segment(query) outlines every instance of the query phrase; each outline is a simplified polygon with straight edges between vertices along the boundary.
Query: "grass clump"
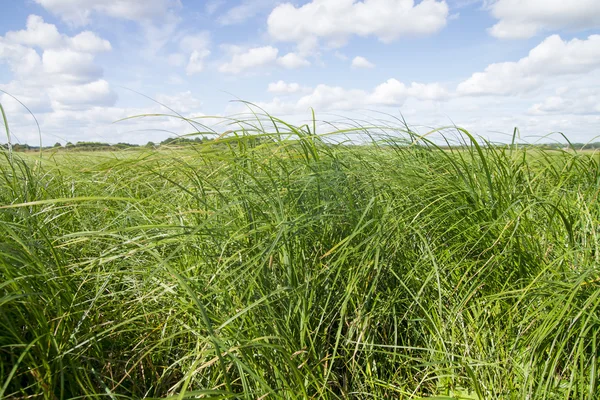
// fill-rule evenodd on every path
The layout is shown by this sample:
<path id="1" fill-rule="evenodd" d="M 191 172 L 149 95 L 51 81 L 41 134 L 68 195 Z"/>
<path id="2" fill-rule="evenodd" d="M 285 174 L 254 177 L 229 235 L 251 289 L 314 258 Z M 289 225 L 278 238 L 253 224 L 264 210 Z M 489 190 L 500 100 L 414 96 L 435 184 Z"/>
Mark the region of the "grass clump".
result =
<path id="1" fill-rule="evenodd" d="M 12 398 L 281 398 L 504 398 L 593 399 L 598 397 L 600 302 L 599 201 L 600 159 L 597 154 L 513 145 L 495 146 L 459 130 L 462 146 L 442 147 L 407 130 L 388 126 L 343 128 L 318 136 L 313 126 L 293 126 L 268 116 L 254 122 L 236 121 L 231 131 L 217 139 L 170 150 L 166 148 L 90 154 L 61 152 L 36 155 L 2 152 L 0 176 L 0 396 Z M 335 144 L 341 136 L 370 138 L 363 144 Z"/>

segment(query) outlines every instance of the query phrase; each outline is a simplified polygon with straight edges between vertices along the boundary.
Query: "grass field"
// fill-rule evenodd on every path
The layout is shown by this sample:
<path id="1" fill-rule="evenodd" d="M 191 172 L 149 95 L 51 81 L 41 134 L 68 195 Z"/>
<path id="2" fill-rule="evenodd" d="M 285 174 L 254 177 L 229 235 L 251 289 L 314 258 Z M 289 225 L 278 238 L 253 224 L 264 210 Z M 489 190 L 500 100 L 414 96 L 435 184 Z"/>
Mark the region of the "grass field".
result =
<path id="1" fill-rule="evenodd" d="M 599 153 L 537 149 L 515 144 L 497 147 L 458 131 L 464 146 L 445 148 L 401 130 L 363 128 L 342 133 L 348 136 L 379 132 L 360 145 L 335 144 L 324 135 L 315 135 L 312 126 L 295 127 L 273 120 L 271 124 L 242 129 L 214 141 L 179 149 L 25 154 L 1 152 L 0 173 L 0 398 L 81 398 L 400 399 L 598 399 L 600 371 L 600 158 Z"/>

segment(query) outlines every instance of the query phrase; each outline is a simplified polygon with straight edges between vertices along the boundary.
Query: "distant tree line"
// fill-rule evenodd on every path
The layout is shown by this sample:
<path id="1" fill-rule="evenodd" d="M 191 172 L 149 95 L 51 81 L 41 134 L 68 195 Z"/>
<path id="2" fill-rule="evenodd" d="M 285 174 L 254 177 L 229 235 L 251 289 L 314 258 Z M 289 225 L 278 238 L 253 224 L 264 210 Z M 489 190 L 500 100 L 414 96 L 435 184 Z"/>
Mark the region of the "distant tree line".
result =
<path id="1" fill-rule="evenodd" d="M 589 150 L 600 149 L 600 142 L 586 143 L 573 143 L 569 144 L 563 143 L 551 143 L 529 144 L 526 143 L 518 145 L 522 148 L 525 147 L 537 149 L 554 150 L 552 149 L 561 150 L 566 150 L 570 149 L 581 150 Z M 457 149 L 463 146 L 462 145 L 450 146 L 446 145 L 442 145 L 438 148 L 449 150 L 450 149 Z M 495 144 L 491 146 L 498 148 L 508 148 L 512 145 L 506 144 Z"/>
<path id="2" fill-rule="evenodd" d="M 75 143 L 67 142 L 64 146 L 58 142 L 51 146 L 46 146 L 42 147 L 43 151 L 52 149 L 62 151 L 114 151 L 127 149 L 144 148 L 157 149 L 163 146 L 186 146 L 208 142 L 215 139 L 204 137 L 187 138 L 181 137 L 172 137 L 164 140 L 159 143 L 155 143 L 151 141 L 144 145 L 133 144 L 121 142 L 116 144 L 112 144 L 101 142 L 97 142 L 79 141 Z M 571 145 L 559 143 L 525 144 L 520 146 L 527 146 L 532 148 L 547 149 L 568 149 L 573 148 L 579 150 L 589 150 L 600 149 L 600 142 L 594 142 L 592 143 L 572 143 Z M 11 148 L 15 151 L 20 151 L 24 152 L 31 151 L 39 151 L 41 147 L 25 144 L 13 144 Z M 258 145 L 267 139 L 258 137 L 252 140 L 254 145 Z M 8 144 L 0 144 L 0 148 L 8 149 Z M 497 144 L 498 147 L 509 146 L 504 144 Z M 447 146 L 441 146 L 441 148 L 451 148 Z M 451 146 L 459 148 L 459 146 Z"/>
<path id="3" fill-rule="evenodd" d="M 535 145 L 535 147 L 538 147 L 546 149 L 557 149 L 574 148 L 578 150 L 585 150 L 600 149 L 600 142 L 595 142 L 586 144 L 580 143 L 573 143 L 570 145 L 562 143 L 558 143 L 544 144 Z"/>
<path id="4" fill-rule="evenodd" d="M 145 145 L 132 144 L 123 142 L 112 144 L 101 142 L 79 141 L 75 143 L 67 142 L 64 146 L 58 142 L 51 146 L 43 146 L 41 150 L 50 150 L 52 149 L 62 151 L 113 151 L 134 148 L 151 148 L 155 149 L 161 146 L 184 146 L 188 145 L 199 144 L 214 140 L 206 137 L 185 138 L 179 137 L 177 138 L 168 138 L 158 143 L 150 141 Z M 39 151 L 41 146 L 33 146 L 26 144 L 18 144 L 12 144 L 12 150 L 25 152 L 32 151 Z M 8 149 L 8 144 L 0 144 L 1 148 Z"/>

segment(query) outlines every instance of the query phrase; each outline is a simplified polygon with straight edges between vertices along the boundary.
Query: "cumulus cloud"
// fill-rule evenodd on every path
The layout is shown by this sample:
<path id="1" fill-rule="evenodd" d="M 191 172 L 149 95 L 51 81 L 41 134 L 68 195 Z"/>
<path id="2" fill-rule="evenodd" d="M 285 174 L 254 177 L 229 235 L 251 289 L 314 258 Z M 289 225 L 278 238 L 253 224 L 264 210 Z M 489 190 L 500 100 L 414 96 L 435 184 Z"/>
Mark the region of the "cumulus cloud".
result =
<path id="1" fill-rule="evenodd" d="M 111 50 L 110 42 L 89 31 L 82 32 L 72 37 L 59 32 L 55 25 L 46 23 L 40 16 L 30 15 L 27 20 L 26 29 L 7 32 L 4 37 L 0 37 L 0 61 L 8 64 L 13 73 L 13 80 L 1 86 L 4 90 L 16 96 L 35 112 L 46 113 L 46 112 L 69 109 L 82 109 L 92 106 L 111 106 L 115 104 L 117 97 L 107 81 L 102 79 L 103 69 L 95 61 L 95 53 Z"/>
<path id="2" fill-rule="evenodd" d="M 552 114 L 563 115 L 596 115 L 600 114 L 600 87 L 596 86 L 576 88 L 571 90 L 566 88 L 559 88 L 554 95 L 549 96 L 541 101 L 534 104 L 529 108 L 528 113 L 531 115 L 548 115 Z"/>
<path id="3" fill-rule="evenodd" d="M 93 0 L 33 0 L 37 3 L 53 14 L 59 16 L 62 20 L 75 26 L 83 26 L 90 23 L 92 14 L 103 14 L 111 17 L 136 21 L 142 21 L 157 18 L 162 18 L 167 14 L 169 10 L 182 6 L 179 0 L 105 0 L 101 1 Z"/>
<path id="4" fill-rule="evenodd" d="M 47 91 L 42 91 L 39 87 L 22 85 L 21 82 L 15 80 L 5 84 L 0 84 L 0 89 L 15 96 L 35 114 L 46 113 L 52 111 L 51 101 L 48 95 Z M 3 106 L 11 119 L 13 115 L 20 115 L 25 111 L 22 106 L 6 93 L 0 93 L 0 102 Z"/>
<path id="5" fill-rule="evenodd" d="M 129 38 L 136 42 L 137 40 L 140 53 L 142 57 L 156 61 L 159 54 L 167 45 L 173 45 L 176 41 L 180 39 L 179 26 L 181 19 L 179 16 L 173 13 L 167 13 L 158 23 L 151 21 L 141 21 L 139 25 L 140 32 L 137 38 Z"/>
<path id="6" fill-rule="evenodd" d="M 103 75 L 103 71 L 101 67 L 95 64 L 93 55 L 69 49 L 60 49 L 58 50 L 48 50 L 44 52 L 42 57 L 43 65 L 43 71 L 57 80 L 65 81 L 71 83 L 86 83 L 98 79 Z"/>
<path id="7" fill-rule="evenodd" d="M 300 84 L 296 83 L 287 83 L 282 80 L 275 82 L 269 83 L 268 88 L 268 92 L 279 94 L 287 94 L 296 93 L 307 89 L 303 88 Z"/>
<path id="8" fill-rule="evenodd" d="M 72 48 L 76 50 L 84 52 L 95 53 L 109 51 L 112 49 L 110 42 L 108 40 L 102 39 L 92 32 L 88 31 L 84 31 L 73 37 L 68 39 Z"/>
<path id="9" fill-rule="evenodd" d="M 275 40 L 291 42 L 295 42 L 306 49 L 314 46 L 319 39 L 325 40 L 330 47 L 342 47 L 352 35 L 365 36 L 374 36 L 384 42 L 390 42 L 403 36 L 428 35 L 440 31 L 446 24 L 448 16 L 448 6 L 444 0 L 423 0 L 415 5 L 415 0 L 366 0 L 362 1 L 350 0 L 313 0 L 297 8 L 291 3 L 280 4 L 272 11 L 268 18 L 268 32 Z"/>
<path id="10" fill-rule="evenodd" d="M 205 60 L 211 53 L 209 49 L 210 45 L 210 34 L 206 31 L 184 35 L 179 41 L 180 50 L 189 55 L 186 67 L 186 74 L 189 76 L 202 72 L 204 70 Z M 180 66 L 184 64 L 184 55 L 180 53 L 173 53 L 167 58 L 170 65 Z"/>
<path id="11" fill-rule="evenodd" d="M 85 109 L 91 106 L 112 106 L 116 103 L 117 97 L 116 93 L 111 89 L 109 83 L 104 80 L 99 80 L 81 85 L 65 85 L 55 86 L 49 89 L 49 93 L 53 106 L 54 110 L 66 108 L 78 110 Z"/>
<path id="12" fill-rule="evenodd" d="M 564 28 L 580 30 L 600 28 L 600 2 L 596 0 L 579 0 L 575 1 L 553 0 L 496 0 L 491 5 L 491 14 L 500 21 L 488 30 L 491 35 L 499 38 L 512 39 L 529 38 L 543 31 L 563 29 Z"/>
<path id="13" fill-rule="evenodd" d="M 42 17 L 35 15 L 31 15 L 27 17 L 26 29 L 17 31 L 10 31 L 5 34 L 4 38 L 6 42 L 44 50 L 68 47 L 80 51 L 94 53 L 112 50 L 110 42 L 99 37 L 95 33 L 88 31 L 84 31 L 73 37 L 59 33 L 56 26 L 45 22 Z"/>
<path id="14" fill-rule="evenodd" d="M 231 61 L 223 63 L 219 68 L 219 71 L 228 74 L 238 74 L 261 67 L 269 68 L 278 65 L 286 69 L 295 69 L 310 66 L 310 61 L 295 52 L 290 52 L 278 58 L 279 51 L 277 48 L 270 46 L 256 47 L 247 49 L 234 45 L 222 45 L 221 48 L 225 51 L 231 54 Z"/>
<path id="15" fill-rule="evenodd" d="M 448 98 L 449 94 L 445 88 L 439 83 L 424 84 L 414 82 L 409 86 L 395 79 L 390 79 L 385 82 L 377 86 L 368 98 L 369 104 L 382 105 L 402 105 L 407 98 L 412 97 L 422 100 L 442 100 Z"/>
<path id="16" fill-rule="evenodd" d="M 55 25 L 46 23 L 38 16 L 32 15 L 27 18 L 27 26 L 25 30 L 7 32 L 4 37 L 0 37 L 0 62 L 8 63 L 16 78 L 26 80 L 28 85 L 38 82 L 57 83 L 66 82 L 70 84 L 79 83 L 88 83 L 99 79 L 103 74 L 102 68 L 95 63 L 94 53 L 111 50 L 110 42 L 99 37 L 92 32 L 84 31 L 72 37 L 59 33 Z M 41 57 L 36 48 L 42 49 Z"/>
<path id="17" fill-rule="evenodd" d="M 452 97 L 445 88 L 438 83 L 423 84 L 414 82 L 407 85 L 395 79 L 390 79 L 370 91 L 355 89 L 347 89 L 340 86 L 333 86 L 321 84 L 312 89 L 307 88 L 303 90 L 299 84 L 291 84 L 280 81 L 270 84 L 268 90 L 273 93 L 286 94 L 309 90 L 311 92 L 302 96 L 295 101 L 284 101 L 278 98 L 269 103 L 257 103 L 272 113 L 287 114 L 302 112 L 312 107 L 321 111 L 328 110 L 349 110 L 374 106 L 402 106 L 408 98 L 414 98 L 420 100 L 431 101 L 445 100 Z"/>
<path id="18" fill-rule="evenodd" d="M 94 103 L 86 107 L 79 107 L 75 104 L 71 106 L 64 104 L 50 112 L 36 115 L 41 125 L 44 145 L 52 144 L 58 140 L 62 142 L 83 140 L 109 142 L 113 143 L 125 141 L 131 143 L 145 144 L 149 141 L 159 142 L 165 139 L 165 132 L 171 132 L 181 134 L 192 131 L 190 125 L 179 118 L 162 117 L 127 120 L 114 124 L 115 121 L 134 115 L 149 114 L 172 113 L 160 105 L 153 103 L 145 107 L 119 107 Z M 189 118 L 199 117 L 205 115 L 200 112 L 202 103 L 188 91 L 172 93 L 162 93 L 154 96 L 157 100 Z M 39 142 L 34 123 L 26 114 L 10 114 L 12 131 L 16 134 L 15 141 L 27 142 L 33 144 Z M 81 93 L 69 93 L 65 100 L 68 101 L 72 95 L 81 95 L 78 100 L 85 100 L 87 96 Z M 203 119 L 202 122 L 209 124 L 219 121 L 212 119 Z M 8 107 L 15 105 L 7 102 Z M 102 89 L 100 83 L 96 89 Z M 4 100 L 0 95 L 0 102 Z M 18 103 L 15 109 L 19 109 Z"/>
<path id="19" fill-rule="evenodd" d="M 188 63 L 186 67 L 186 74 L 189 76 L 198 73 L 202 72 L 204 69 L 204 59 L 211 54 L 209 50 L 194 50 L 191 54 Z"/>
<path id="20" fill-rule="evenodd" d="M 42 63 L 41 58 L 37 52 L 33 48 L 29 48 L 22 45 L 7 42 L 4 38 L 0 37 L 0 61 L 8 64 L 11 70 L 16 77 L 22 78 L 31 76 L 41 68 Z"/>
<path id="21" fill-rule="evenodd" d="M 277 59 L 277 63 L 285 68 L 290 69 L 294 69 L 302 67 L 310 66 L 310 62 L 304 58 L 293 52 L 291 52 Z"/>
<path id="22" fill-rule="evenodd" d="M 351 63 L 351 67 L 357 69 L 367 69 L 374 68 L 375 64 L 372 63 L 365 58 L 361 56 L 356 56 L 352 61 Z"/>
<path id="23" fill-rule="evenodd" d="M 274 63 L 277 59 L 278 51 L 279 50 L 271 46 L 266 46 L 260 47 L 251 48 L 246 51 L 242 51 L 236 47 L 232 48 L 233 54 L 231 61 L 222 64 L 219 68 L 220 72 L 232 74 L 238 74 L 245 71 Z"/>
<path id="24" fill-rule="evenodd" d="M 45 23 L 42 17 L 35 15 L 28 16 L 25 30 L 14 31 L 10 31 L 5 34 L 6 41 L 31 47 L 38 47 L 43 49 L 59 47 L 63 44 L 64 38 L 58 31 L 55 25 L 51 24 Z"/>
<path id="25" fill-rule="evenodd" d="M 540 87 L 546 78 L 564 75 L 584 73 L 600 68 L 600 35 L 592 35 L 583 40 L 575 39 L 564 41 L 557 35 L 552 35 L 530 51 L 527 56 L 515 62 L 506 62 L 491 64 L 482 72 L 476 72 L 469 78 L 458 85 L 457 92 L 463 95 L 507 95 L 527 92 Z"/>
<path id="26" fill-rule="evenodd" d="M 534 104 L 529 110 L 529 114 L 542 114 L 558 112 L 564 112 L 565 109 L 572 106 L 572 102 L 565 99 L 560 96 L 552 96 L 548 97 L 542 102 Z"/>
<path id="27" fill-rule="evenodd" d="M 348 110 L 362 106 L 363 99 L 366 99 L 366 91 L 355 89 L 348 89 L 338 86 L 332 86 L 320 84 L 310 93 L 300 98 L 296 104 L 296 109 L 305 110 L 311 107 L 322 110 Z"/>
<path id="28" fill-rule="evenodd" d="M 191 91 L 186 91 L 173 94 L 160 94 L 156 96 L 156 100 L 183 115 L 188 116 L 192 113 L 196 114 L 200 110 L 202 106 L 202 102 L 194 96 Z"/>

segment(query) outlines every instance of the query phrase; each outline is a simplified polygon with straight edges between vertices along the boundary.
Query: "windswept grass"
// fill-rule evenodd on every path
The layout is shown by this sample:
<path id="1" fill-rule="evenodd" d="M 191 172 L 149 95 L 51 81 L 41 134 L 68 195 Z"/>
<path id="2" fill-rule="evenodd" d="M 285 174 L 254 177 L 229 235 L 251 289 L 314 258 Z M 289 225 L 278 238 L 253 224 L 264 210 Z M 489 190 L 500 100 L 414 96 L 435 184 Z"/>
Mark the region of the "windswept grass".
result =
<path id="1" fill-rule="evenodd" d="M 296 127 L 270 117 L 259 117 L 251 124 L 241 121 L 217 140 L 181 149 L 100 154 L 62 153 L 23 156 L 3 151 L 0 169 L 0 398 L 236 398 L 249 399 L 342 398 L 597 399 L 600 349 L 600 158 L 597 153 L 532 149 L 514 144 L 498 148 L 458 130 L 463 146 L 443 148 L 402 128 L 358 125 L 316 136 L 313 126 Z M 370 138 L 362 145 L 332 144 L 331 135 Z"/>

